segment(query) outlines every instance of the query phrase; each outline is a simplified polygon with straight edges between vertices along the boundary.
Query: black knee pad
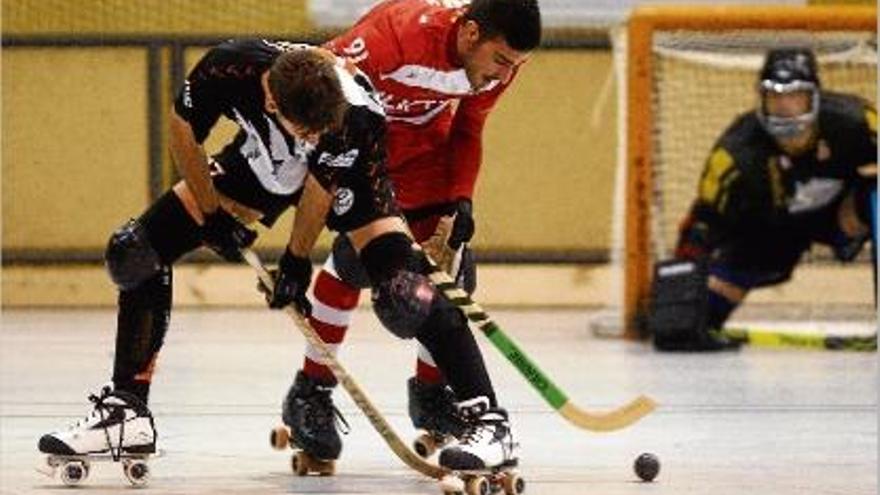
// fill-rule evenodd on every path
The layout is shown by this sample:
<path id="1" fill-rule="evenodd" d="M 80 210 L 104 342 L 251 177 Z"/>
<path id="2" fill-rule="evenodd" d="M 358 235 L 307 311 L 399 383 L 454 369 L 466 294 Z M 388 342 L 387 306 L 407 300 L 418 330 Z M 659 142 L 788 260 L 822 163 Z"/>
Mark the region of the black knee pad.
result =
<path id="1" fill-rule="evenodd" d="M 373 286 L 372 297 L 374 312 L 386 328 L 397 336 L 404 339 L 414 338 L 425 324 L 429 317 L 433 317 L 432 311 L 435 299 L 438 299 L 438 294 L 426 276 L 404 270 L 399 270 L 395 275 Z"/>
<path id="2" fill-rule="evenodd" d="M 409 266 L 414 255 L 412 240 L 404 234 L 399 232 L 394 232 L 381 235 L 372 240 L 361 250 L 360 257 L 361 263 L 365 270 L 373 287 L 393 277 L 402 269 Z M 419 273 L 424 273 L 416 270 L 409 270 Z"/>
<path id="3" fill-rule="evenodd" d="M 184 254 L 195 249 L 201 245 L 199 227 L 186 210 L 181 201 L 173 191 L 168 191 L 148 208 L 138 219 L 129 221 L 112 234 L 105 253 L 105 260 L 112 279 L 122 290 L 129 290 L 149 279 L 157 273 L 161 267 L 171 265 Z"/>
<path id="4" fill-rule="evenodd" d="M 340 280 L 353 287 L 364 289 L 370 287 L 370 279 L 358 256 L 358 255 L 347 236 L 340 234 L 335 239 L 332 246 L 332 255 L 333 263 L 336 273 Z"/>
<path id="5" fill-rule="evenodd" d="M 105 254 L 106 265 L 111 278 L 121 290 L 131 290 L 158 273 L 163 265 L 158 254 L 150 243 L 146 230 L 137 220 L 131 219 L 112 234 L 107 246 Z"/>

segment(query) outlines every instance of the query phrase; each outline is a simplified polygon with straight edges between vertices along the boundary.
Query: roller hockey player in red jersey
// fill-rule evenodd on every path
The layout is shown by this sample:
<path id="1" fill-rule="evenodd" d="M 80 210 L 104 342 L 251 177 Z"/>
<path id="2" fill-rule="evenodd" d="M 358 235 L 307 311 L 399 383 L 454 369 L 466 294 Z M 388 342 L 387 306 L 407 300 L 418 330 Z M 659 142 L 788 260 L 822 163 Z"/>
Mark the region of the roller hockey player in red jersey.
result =
<path id="1" fill-rule="evenodd" d="M 482 129 L 488 114 L 540 40 L 541 23 L 537 0 L 477 0 L 470 2 L 444 0 L 391 0 L 378 3 L 348 31 L 328 43 L 327 47 L 339 55 L 350 57 L 373 81 L 387 116 L 388 171 L 399 203 L 417 242 L 471 293 L 476 283 L 474 260 L 466 245 L 474 231 L 471 199 L 481 160 Z M 311 323 L 332 350 L 341 345 L 363 288 L 371 286 L 347 237 L 340 235 L 315 282 Z M 422 345 L 419 350 L 415 376 L 408 380 L 409 413 L 414 426 L 444 439 L 461 436 L 464 426 L 454 404 L 463 398 L 457 397 L 447 385 L 449 378 L 438 370 L 435 356 Z M 335 379 L 315 348 L 307 347 L 304 364 L 295 381 L 329 387 L 335 386 Z M 296 383 L 285 402 L 284 417 L 289 423 L 294 421 Z"/>
<path id="2" fill-rule="evenodd" d="M 323 226 L 348 234 L 372 285 L 379 318 L 397 335 L 416 338 L 433 352 L 458 395 L 469 400 L 476 415 L 470 430 L 494 433 L 495 443 L 472 451 L 477 457 L 454 451 L 451 458 L 465 466 L 477 459 L 488 463 L 510 451 L 512 443 L 504 412 L 496 407 L 494 393 L 478 348 L 461 312 L 432 288 L 423 274 L 424 262 L 406 234 L 384 166 L 384 113 L 372 94 L 368 78 L 330 52 L 302 45 L 255 40 L 225 42 L 207 53 L 189 75 L 175 102 L 170 139 L 172 153 L 184 179 L 137 218 L 129 221 L 111 236 L 106 253 L 107 268 L 119 291 L 117 338 L 112 386 L 103 388 L 90 415 L 70 428 L 43 435 L 39 441 L 39 450 L 50 455 L 155 452 L 156 432 L 147 404 L 152 375 L 168 326 L 171 304 L 171 265 L 183 255 L 205 244 L 230 261 L 240 261 L 240 250 L 255 241 L 256 233 L 244 225 L 256 221 L 270 227 L 290 205 L 298 207 L 287 248 L 280 260 L 270 306 L 279 308 L 294 302 L 306 314 L 310 306 L 304 295 L 313 269 L 308 256 Z M 209 159 L 201 146 L 221 115 L 239 124 L 240 132 L 221 152 Z M 332 418 L 335 411 L 318 386 L 301 395 L 306 414 Z M 302 448 L 316 457 L 335 455 L 327 451 L 320 430 L 298 437 Z"/>
<path id="3" fill-rule="evenodd" d="M 787 48 L 768 51 L 758 82 L 758 108 L 738 117 L 717 141 L 707 161 L 699 183 L 698 195 L 681 227 L 675 260 L 657 265 L 649 323 L 659 350 L 717 350 L 737 347 L 719 332 L 732 312 L 752 289 L 781 283 L 789 279 L 802 254 L 815 242 L 830 246 L 839 261 L 851 261 L 874 234 L 876 203 L 877 120 L 875 107 L 859 97 L 822 90 L 814 53 L 806 48 Z"/>

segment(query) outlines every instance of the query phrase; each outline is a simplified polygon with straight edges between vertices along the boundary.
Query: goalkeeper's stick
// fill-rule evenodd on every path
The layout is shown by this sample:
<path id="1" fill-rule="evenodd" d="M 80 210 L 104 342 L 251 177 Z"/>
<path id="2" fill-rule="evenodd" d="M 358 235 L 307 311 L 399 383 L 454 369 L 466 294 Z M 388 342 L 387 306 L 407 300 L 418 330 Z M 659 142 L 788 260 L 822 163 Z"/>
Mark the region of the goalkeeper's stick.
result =
<path id="1" fill-rule="evenodd" d="M 877 334 L 859 335 L 827 335 L 819 333 L 811 333 L 794 331 L 759 328 L 741 328 L 724 328 L 723 332 L 729 339 L 758 347 L 828 350 L 855 351 L 877 351 Z"/>

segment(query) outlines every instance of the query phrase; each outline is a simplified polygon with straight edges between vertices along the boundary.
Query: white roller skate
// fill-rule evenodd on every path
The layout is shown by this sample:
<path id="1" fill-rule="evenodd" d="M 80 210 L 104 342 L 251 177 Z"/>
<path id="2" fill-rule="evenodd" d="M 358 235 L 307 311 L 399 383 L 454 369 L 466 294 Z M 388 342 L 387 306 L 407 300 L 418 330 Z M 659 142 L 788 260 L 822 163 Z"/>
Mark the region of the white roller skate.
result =
<path id="1" fill-rule="evenodd" d="M 83 419 L 65 429 L 44 435 L 39 439 L 38 450 L 48 455 L 46 461 L 47 468 L 40 471 L 53 477 L 56 470 L 61 467 L 60 477 L 66 485 L 77 485 L 88 477 L 91 462 L 109 461 L 122 463 L 125 475 L 133 485 L 139 486 L 147 484 L 150 472 L 146 461 L 156 452 L 156 433 L 152 416 L 146 405 L 134 395 L 123 391 L 115 391 L 109 386 L 104 386 L 99 395 L 90 394 L 89 399 L 94 405 L 93 410 Z"/>
<path id="2" fill-rule="evenodd" d="M 507 412 L 501 408 L 492 408 L 487 397 L 480 397 L 459 403 L 459 413 L 466 423 L 465 429 L 458 441 L 443 449 L 440 453 L 439 462 L 441 466 L 451 469 L 454 473 L 440 481 L 444 493 L 465 493 L 469 495 L 485 495 L 503 490 L 508 495 L 521 494 L 525 489 L 525 482 L 516 469 L 518 460 L 513 451 L 519 446 L 513 440 Z"/>

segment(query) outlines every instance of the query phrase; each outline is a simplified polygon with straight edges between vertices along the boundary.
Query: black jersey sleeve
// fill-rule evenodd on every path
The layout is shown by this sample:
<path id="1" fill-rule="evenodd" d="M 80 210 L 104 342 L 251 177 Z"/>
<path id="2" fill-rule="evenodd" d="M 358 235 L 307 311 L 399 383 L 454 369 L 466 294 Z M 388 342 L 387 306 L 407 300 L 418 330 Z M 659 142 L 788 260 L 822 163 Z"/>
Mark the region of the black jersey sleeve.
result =
<path id="1" fill-rule="evenodd" d="M 203 143 L 219 117 L 231 109 L 235 99 L 245 93 L 247 88 L 259 83 L 259 77 L 271 64 L 271 54 L 269 48 L 254 41 L 230 41 L 213 48 L 206 53 L 189 74 L 177 96 L 174 104 L 175 112 L 190 124 L 199 143 Z"/>
<path id="2" fill-rule="evenodd" d="M 310 156 L 309 171 L 325 189 L 330 190 L 345 176 L 357 177 L 363 180 L 369 180 L 384 170 L 386 157 L 384 139 L 385 126 L 382 116 L 376 114 L 363 107 L 353 106 L 349 108 L 341 129 L 325 134 L 321 139 L 317 148 Z"/>
<path id="3" fill-rule="evenodd" d="M 733 154 L 721 145 L 717 145 L 712 151 L 705 164 L 698 183 L 698 194 L 691 207 L 687 216 L 681 224 L 676 253 L 679 258 L 694 258 L 706 255 L 723 239 L 728 236 L 741 214 L 745 185 Z"/>

